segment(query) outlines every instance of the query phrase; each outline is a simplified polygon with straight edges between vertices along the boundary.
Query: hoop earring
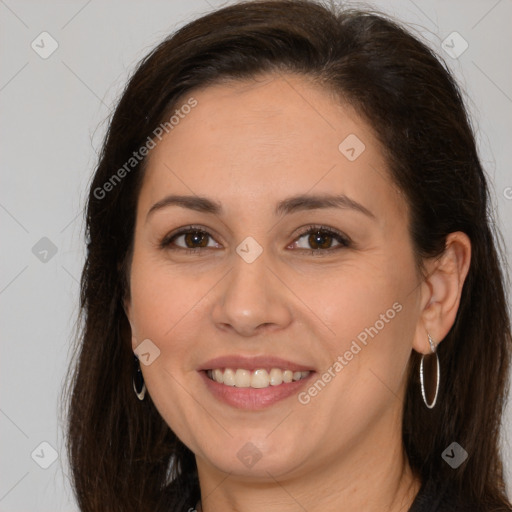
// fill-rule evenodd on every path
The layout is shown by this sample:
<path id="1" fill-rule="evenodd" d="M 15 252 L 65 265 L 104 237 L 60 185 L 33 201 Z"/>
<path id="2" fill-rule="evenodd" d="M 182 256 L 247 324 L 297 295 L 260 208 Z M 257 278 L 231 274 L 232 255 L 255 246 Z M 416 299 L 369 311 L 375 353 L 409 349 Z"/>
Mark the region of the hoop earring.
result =
<path id="1" fill-rule="evenodd" d="M 132 382 L 134 391 L 138 399 L 142 401 L 144 399 L 146 391 L 146 387 L 138 358 L 134 355 L 134 367 L 133 380 Z"/>
<path id="2" fill-rule="evenodd" d="M 436 359 L 436 381 L 435 394 L 431 404 L 428 403 L 425 389 L 424 376 L 424 360 L 425 354 L 423 354 L 421 358 L 420 369 L 420 381 L 422 397 L 425 404 L 427 408 L 432 409 L 435 405 L 437 400 L 439 388 L 440 376 L 440 368 L 439 359 L 436 350 L 436 346 L 431 336 L 427 332 L 428 339 L 432 354 L 428 357 L 435 355 Z"/>

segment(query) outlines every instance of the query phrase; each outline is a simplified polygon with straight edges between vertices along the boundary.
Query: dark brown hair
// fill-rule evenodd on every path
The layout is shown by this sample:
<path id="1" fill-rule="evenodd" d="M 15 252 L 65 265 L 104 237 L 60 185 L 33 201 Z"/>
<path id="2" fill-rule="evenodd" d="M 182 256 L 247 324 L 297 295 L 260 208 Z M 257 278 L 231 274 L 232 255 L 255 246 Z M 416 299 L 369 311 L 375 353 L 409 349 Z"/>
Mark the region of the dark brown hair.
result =
<path id="1" fill-rule="evenodd" d="M 87 255 L 81 279 L 81 331 L 69 381 L 67 439 L 74 489 L 82 512 L 121 511 L 187 510 L 200 497 L 194 455 L 167 426 L 149 397 L 139 403 L 132 389 L 133 356 L 129 326 L 122 304 L 128 293 L 128 279 L 138 195 L 144 172 L 144 159 L 106 190 L 104 186 L 177 106 L 179 100 L 198 88 L 225 80 L 250 78 L 268 72 L 301 74 L 349 101 L 374 129 L 385 149 L 392 179 L 403 192 L 410 209 L 410 234 L 420 270 L 422 261 L 442 254 L 447 234 L 463 230 L 472 243 L 472 260 L 454 325 L 438 348 L 442 377 L 437 406 L 430 411 L 423 405 L 418 382 L 419 353 L 412 353 L 403 420 L 403 442 L 412 468 L 421 478 L 448 481 L 454 493 L 465 497 L 475 510 L 511 510 L 505 492 L 499 448 L 501 418 L 507 394 L 512 341 L 505 292 L 505 279 L 499 257 L 500 239 L 492 219 L 488 187 L 460 91 L 441 59 L 409 32 L 385 16 L 367 11 L 339 9 L 304 0 L 243 2 L 213 12 L 191 22 L 161 43 L 140 63 L 127 86 L 112 117 L 89 193 L 86 215 Z M 455 440 L 470 454 L 466 462 L 454 471 L 440 455 Z"/>

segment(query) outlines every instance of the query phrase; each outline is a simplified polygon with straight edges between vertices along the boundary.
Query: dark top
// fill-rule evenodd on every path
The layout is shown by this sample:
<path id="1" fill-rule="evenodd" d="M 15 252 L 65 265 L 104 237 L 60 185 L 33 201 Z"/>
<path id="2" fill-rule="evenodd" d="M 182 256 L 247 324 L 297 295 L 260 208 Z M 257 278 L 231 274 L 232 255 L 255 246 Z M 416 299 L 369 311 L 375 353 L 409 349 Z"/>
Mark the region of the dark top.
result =
<path id="1" fill-rule="evenodd" d="M 468 508 L 460 504 L 459 500 L 456 499 L 450 491 L 449 483 L 436 483 L 432 480 L 424 481 L 408 512 L 469 512 Z M 475 512 L 474 508 L 470 512 Z"/>

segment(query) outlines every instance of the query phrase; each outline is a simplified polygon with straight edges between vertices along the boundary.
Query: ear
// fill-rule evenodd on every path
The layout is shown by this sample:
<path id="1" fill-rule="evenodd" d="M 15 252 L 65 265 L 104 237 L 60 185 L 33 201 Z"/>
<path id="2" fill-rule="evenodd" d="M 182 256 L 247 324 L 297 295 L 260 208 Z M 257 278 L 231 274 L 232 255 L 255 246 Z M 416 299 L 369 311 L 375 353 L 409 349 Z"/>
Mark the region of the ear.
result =
<path id="1" fill-rule="evenodd" d="M 471 243 L 469 237 L 464 232 L 453 232 L 446 237 L 445 250 L 441 256 L 426 262 L 427 275 L 421 286 L 420 313 L 413 342 L 413 348 L 420 353 L 427 354 L 431 352 L 430 346 L 428 342 L 427 332 L 431 335 L 436 345 L 442 341 L 449 332 L 455 321 L 460 302 L 463 285 L 469 269 L 471 257 Z"/>

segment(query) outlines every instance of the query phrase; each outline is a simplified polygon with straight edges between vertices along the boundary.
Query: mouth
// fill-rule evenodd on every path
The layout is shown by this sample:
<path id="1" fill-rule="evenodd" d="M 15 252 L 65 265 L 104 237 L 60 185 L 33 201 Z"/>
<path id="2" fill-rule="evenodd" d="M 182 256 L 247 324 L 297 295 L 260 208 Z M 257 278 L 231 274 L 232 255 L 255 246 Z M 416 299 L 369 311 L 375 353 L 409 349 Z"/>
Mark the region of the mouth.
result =
<path id="1" fill-rule="evenodd" d="M 276 357 L 266 356 L 233 356 L 216 357 L 197 369 L 202 378 L 208 392 L 219 401 L 234 408 L 253 411 L 265 408 L 296 395 L 313 377 L 316 372 L 313 368 Z"/>
<path id="2" fill-rule="evenodd" d="M 267 388 L 271 386 L 278 386 L 307 378 L 312 371 L 296 371 L 286 370 L 279 368 L 260 368 L 255 370 L 251 370 L 240 368 L 216 368 L 205 371 L 208 378 L 220 384 L 231 387 L 260 389 Z"/>

